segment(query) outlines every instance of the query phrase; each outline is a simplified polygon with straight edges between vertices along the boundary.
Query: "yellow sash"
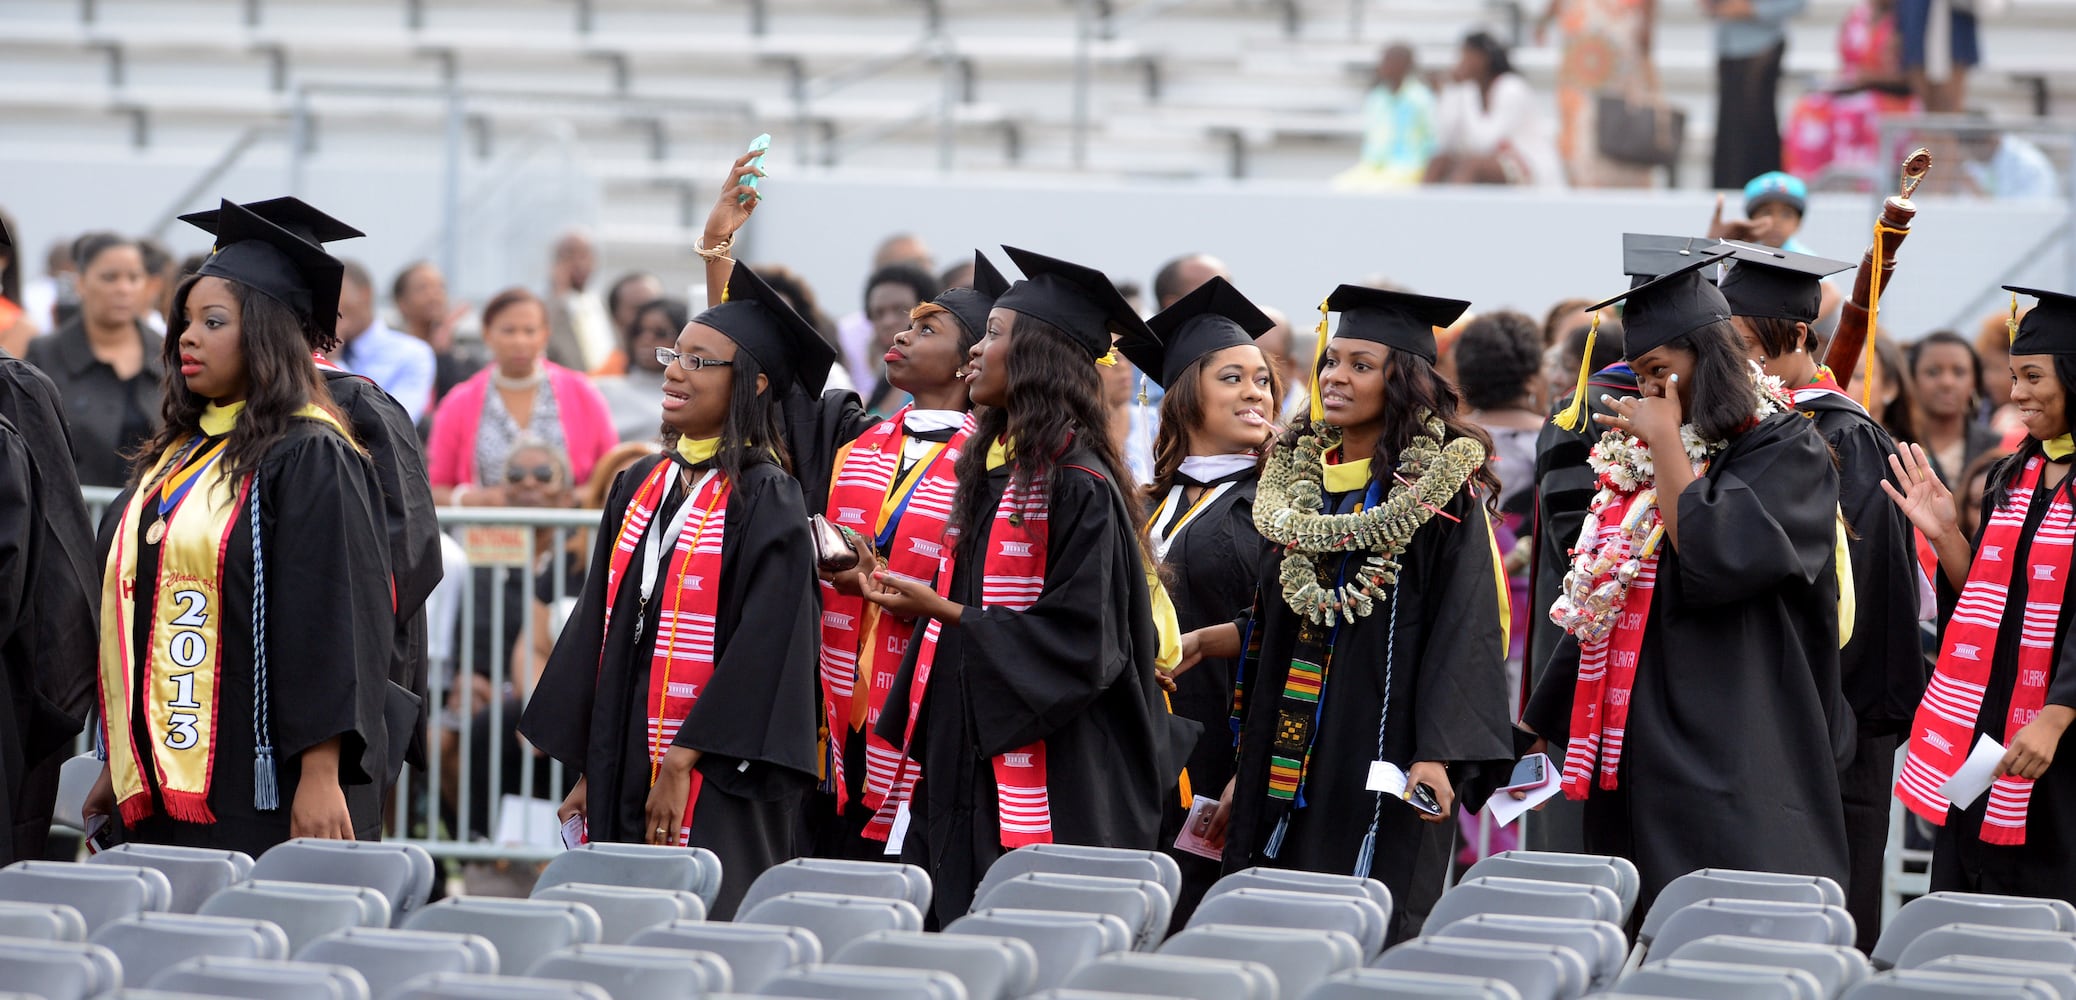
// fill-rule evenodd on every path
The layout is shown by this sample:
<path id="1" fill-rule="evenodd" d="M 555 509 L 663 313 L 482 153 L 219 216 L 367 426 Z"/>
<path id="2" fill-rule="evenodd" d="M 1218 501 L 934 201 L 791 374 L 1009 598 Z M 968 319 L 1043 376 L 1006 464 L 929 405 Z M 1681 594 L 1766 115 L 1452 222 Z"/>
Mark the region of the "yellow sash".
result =
<path id="1" fill-rule="evenodd" d="M 125 823 L 136 823 L 155 811 L 136 746 L 132 709 L 135 693 L 142 689 L 152 766 L 168 816 L 184 822 L 214 822 L 208 799 L 216 748 L 224 561 L 242 554 L 229 552 L 230 540 L 249 499 L 250 475 L 233 482 L 212 465 L 221 448 L 203 448 L 201 439 L 191 438 L 163 454 L 126 505 L 104 578 L 101 605 L 100 687 L 111 780 Z M 137 583 L 137 553 L 146 506 L 177 495 L 169 489 L 184 471 L 199 476 L 165 516 L 157 579 L 146 582 L 155 591 L 145 663 L 135 662 L 133 641 L 138 627 L 133 596 Z M 227 431 L 238 410 L 212 407 L 203 429 Z M 346 432 L 328 412 L 309 404 L 297 416 L 320 421 L 346 437 Z"/>

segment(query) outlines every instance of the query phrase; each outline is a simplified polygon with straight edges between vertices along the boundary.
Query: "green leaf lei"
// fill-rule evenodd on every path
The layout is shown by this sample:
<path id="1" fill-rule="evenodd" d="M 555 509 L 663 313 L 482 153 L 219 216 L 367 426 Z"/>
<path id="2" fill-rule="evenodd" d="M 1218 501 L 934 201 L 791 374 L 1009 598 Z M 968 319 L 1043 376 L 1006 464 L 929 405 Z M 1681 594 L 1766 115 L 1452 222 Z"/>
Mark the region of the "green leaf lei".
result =
<path id="1" fill-rule="evenodd" d="M 1387 499 L 1371 510 L 1349 514 L 1324 514 L 1323 455 L 1341 443 L 1340 429 L 1325 425 L 1272 454 L 1257 487 L 1255 525 L 1265 538 L 1286 550 L 1279 576 L 1287 606 L 1317 623 L 1330 625 L 1341 619 L 1352 621 L 1372 614 L 1377 599 L 1397 580 L 1401 556 L 1414 533 L 1457 493 L 1487 458 L 1484 447 L 1471 437 L 1446 438 L 1443 421 L 1426 412 L 1420 418 L 1426 433 L 1417 437 L 1402 451 Z M 1316 554 L 1369 552 L 1345 584 L 1328 584 L 1312 559 Z"/>

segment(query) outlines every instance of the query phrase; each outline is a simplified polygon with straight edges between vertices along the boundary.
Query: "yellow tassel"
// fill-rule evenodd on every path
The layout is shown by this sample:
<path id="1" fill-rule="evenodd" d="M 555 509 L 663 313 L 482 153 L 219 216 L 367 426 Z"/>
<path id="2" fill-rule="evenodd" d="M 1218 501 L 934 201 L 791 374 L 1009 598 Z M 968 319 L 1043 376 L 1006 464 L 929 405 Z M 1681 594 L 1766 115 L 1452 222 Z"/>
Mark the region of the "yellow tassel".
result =
<path id="1" fill-rule="evenodd" d="M 2012 292 L 2009 316 L 2007 320 L 2007 329 L 2008 343 L 2015 343 L 2019 322 L 2019 306 L 2016 292 Z"/>
<path id="2" fill-rule="evenodd" d="M 1875 236 L 1872 251 L 1874 268 L 1871 277 L 1868 310 L 1868 327 L 1860 369 L 1864 374 L 1863 382 L 1862 407 L 1871 413 L 1873 399 L 1880 373 L 1877 368 L 1876 342 L 1878 337 L 1878 313 L 1881 290 L 1883 259 L 1882 237 L 1887 233 L 1900 233 L 1904 232 L 1888 226 L 1878 218 L 1875 225 Z"/>
<path id="3" fill-rule="evenodd" d="M 1596 342 L 1601 313 L 1597 310 L 1593 316 L 1583 354 L 1581 359 L 1572 401 L 1566 409 L 1553 418 L 1553 423 L 1567 431 L 1577 433 L 1583 429 L 1588 406 L 1587 395 L 1591 362 Z"/>
<path id="4" fill-rule="evenodd" d="M 1095 359 L 1095 364 L 1106 367 L 1115 367 L 1118 363 L 1116 350 L 1114 348 Z"/>
<path id="5" fill-rule="evenodd" d="M 1309 398 L 1309 414 L 1310 422 L 1315 425 L 1323 420 L 1323 406 L 1319 385 L 1319 373 L 1328 338 L 1329 309 L 1327 300 L 1322 299 L 1319 308 L 1320 317 L 1315 332 L 1315 351 L 1312 363 L 1312 374 Z"/>

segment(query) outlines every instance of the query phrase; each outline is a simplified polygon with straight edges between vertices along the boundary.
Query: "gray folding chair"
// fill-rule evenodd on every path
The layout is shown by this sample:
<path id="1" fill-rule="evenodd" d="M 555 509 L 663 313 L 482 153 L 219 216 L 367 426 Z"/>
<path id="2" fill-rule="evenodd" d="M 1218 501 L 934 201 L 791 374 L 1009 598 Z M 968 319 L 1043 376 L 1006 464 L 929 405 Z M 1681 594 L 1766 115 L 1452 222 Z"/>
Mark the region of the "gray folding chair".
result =
<path id="1" fill-rule="evenodd" d="M 1257 962 L 1126 952 L 1103 956 L 1072 973 L 1064 984 L 1067 988 L 1105 990 L 1192 998 L 1196 1000 L 1277 1000 L 1280 986 L 1272 969 Z"/>
<path id="2" fill-rule="evenodd" d="M 110 865 L 88 865 L 79 863 L 26 860 L 0 868 L 0 900 L 68 905 L 80 912 L 89 933 L 116 919 L 145 911 L 164 912 L 171 901 L 171 885 L 164 875 L 152 869 Z"/>
<path id="3" fill-rule="evenodd" d="M 1938 891 L 1914 899 L 1904 905 L 1888 922 L 1871 954 L 1875 967 L 1881 969 L 1893 967 L 1908 946 L 1920 935 L 1935 928 L 1958 923 L 2041 930 L 2076 931 L 2076 917 L 2071 917 L 2069 904 L 2059 900 Z"/>
<path id="4" fill-rule="evenodd" d="M 1176 1000 L 1172 997 L 1138 993 L 1127 993 L 1105 990 L 1053 988 L 1029 995 L 1025 1000 Z M 712 998 L 712 1000 L 725 1000 L 725 998 Z"/>
<path id="5" fill-rule="evenodd" d="M 86 939 L 86 926 L 84 918 L 76 908 L 66 904 L 0 900 L 0 937 L 24 938 L 42 940 L 82 942 Z"/>
<path id="6" fill-rule="evenodd" d="M 1172 897 L 1160 883 L 1148 880 L 1040 872 L 1030 872 L 1006 879 L 976 895 L 972 911 L 997 908 L 1054 910 L 1083 913 L 1106 913 L 1116 915 L 1134 929 L 1133 949 L 1149 952 L 1166 933 L 1172 910 Z"/>
<path id="7" fill-rule="evenodd" d="M 1632 879 L 1614 866 L 1606 864 L 1585 864 L 1546 860 L 1531 852 L 1511 851 L 1484 857 L 1464 871 L 1458 881 L 1489 877 L 1519 878 L 1550 882 L 1565 882 L 1597 885 L 1608 889 L 1615 894 L 1619 905 L 1619 916 L 1612 922 L 1620 925 L 1626 921 L 1635 902 L 1636 886 Z"/>
<path id="8" fill-rule="evenodd" d="M 1023 940 L 1012 937 L 971 934 L 920 934 L 881 930 L 853 941 L 835 956 L 835 964 L 942 971 L 958 978 L 971 1000 L 1014 1000 L 1032 991 L 1037 981 L 1038 961 L 1035 950 Z"/>
<path id="9" fill-rule="evenodd" d="M 1897 960 L 1896 967 L 1900 969 L 1918 968 L 1935 959 L 1952 955 L 1969 955 L 2015 959 L 2076 967 L 2076 936 L 2065 932 L 1974 924 L 1949 924 L 1925 932 L 1914 939 Z"/>
<path id="10" fill-rule="evenodd" d="M 1227 892 L 1248 888 L 1303 892 L 1336 896 L 1354 896 L 1368 899 L 1376 904 L 1384 916 L 1387 926 L 1394 911 L 1394 904 L 1389 889 L 1379 880 L 1346 875 L 1264 867 L 1254 867 L 1226 875 L 1218 879 L 1205 895 L 1207 899 Z"/>
<path id="11" fill-rule="evenodd" d="M 1642 995 L 1656 995 L 1704 1000 L 1829 1000 L 1819 981 L 1811 974 L 1800 969 L 1681 959 L 1665 959 L 1627 973 L 1616 984 L 1618 991 Z"/>
<path id="12" fill-rule="evenodd" d="M 405 929 L 478 934 L 490 940 L 501 958 L 500 969 L 517 968 L 532 959 L 575 944 L 596 944 L 600 941 L 601 927 L 597 911 L 582 903 L 555 900 L 478 897 L 449 897 L 420 910 L 405 923 Z"/>
<path id="13" fill-rule="evenodd" d="M 1064 844 L 1037 844 L 1018 848 L 1006 853 L 991 864 L 975 894 L 977 898 L 994 885 L 1023 874 L 1041 872 L 1147 880 L 1159 883 L 1173 900 L 1179 895 L 1182 885 L 1180 868 L 1173 858 L 1161 851 Z"/>
<path id="14" fill-rule="evenodd" d="M 618 1000 L 700 1000 L 708 994 L 731 989 L 732 975 L 726 959 L 712 952 L 617 945 L 579 945 L 550 954 L 536 963 L 528 973 L 530 978 L 585 982 L 601 987 Z"/>
<path id="15" fill-rule="evenodd" d="M 1652 955 L 1671 955 L 1687 943 L 1707 937 L 1721 935 L 1836 945 L 1851 945 L 1857 937 L 1853 918 L 1843 908 L 1829 904 L 1757 899 L 1714 898 L 1702 900 L 1682 908 L 1663 923 L 1649 947 Z"/>
<path id="16" fill-rule="evenodd" d="M 489 940 L 478 935 L 365 927 L 356 927 L 328 934 L 308 944 L 296 956 L 297 960 L 355 968 L 367 979 L 372 995 L 380 1000 L 416 977 L 441 973 L 490 975 L 499 971 L 499 956 Z"/>
<path id="17" fill-rule="evenodd" d="M 1619 897 L 1608 887 L 1580 882 L 1559 882 L 1498 876 L 1490 876 L 1465 880 L 1443 892 L 1430 911 L 1424 926 L 1429 929 L 1440 929 L 1460 919 L 1482 913 L 1504 913 L 1620 922 L 1623 918 Z"/>
<path id="18" fill-rule="evenodd" d="M 1472 974 L 1434 973 L 1400 969 L 1361 969 L 1334 975 L 1300 997 L 1287 997 L 1283 1000 L 1523 1000 L 1523 994 L 1507 981 Z"/>
<path id="19" fill-rule="evenodd" d="M 572 882 L 690 891 L 697 895 L 711 911 L 722 883 L 723 874 L 720 859 L 709 849 L 591 842 L 554 856 L 536 882 L 537 888 Z"/>
<path id="20" fill-rule="evenodd" d="M 809 1000 L 969 1000 L 958 977 L 942 971 L 902 970 L 863 966 L 820 964 L 799 967 L 782 972 L 767 983 L 761 992 L 764 996 L 802 998 Z"/>
<path id="21" fill-rule="evenodd" d="M 1974 955 L 1951 955 L 1931 961 L 1917 968 L 1930 971 L 1969 974 L 1981 974 L 2037 980 L 2052 985 L 2059 1000 L 2076 1000 L 2076 969 L 2068 965 Z"/>
<path id="22" fill-rule="evenodd" d="M 242 852 L 167 845 L 124 843 L 115 846 L 88 857 L 87 864 L 151 868 L 166 876 L 172 889 L 167 911 L 192 915 L 211 896 L 222 889 L 249 878 L 254 867 L 254 859 Z"/>
<path id="23" fill-rule="evenodd" d="M 679 920 L 703 920 L 707 917 L 706 907 L 697 895 L 689 891 L 653 889 L 571 882 L 537 889 L 530 898 L 584 903 L 597 911 L 601 921 L 601 944 L 623 944 L 637 932 Z"/>
<path id="24" fill-rule="evenodd" d="M 338 965 L 214 957 L 203 957 L 186 960 L 161 972 L 150 983 L 151 988 L 249 1000 L 371 1000 L 367 981 L 355 970 Z"/>
<path id="25" fill-rule="evenodd" d="M 993 908 L 976 911 L 955 920 L 942 930 L 946 936 L 968 935 L 996 936 L 1018 939 L 1029 945 L 1037 957 L 1036 978 L 1032 988 L 1042 990 L 1056 988 L 1074 970 L 1101 955 L 1130 950 L 1134 931 L 1117 915 L 1040 910 Z"/>
<path id="26" fill-rule="evenodd" d="M 1627 941 L 1620 927 L 1606 921 L 1510 914 L 1478 914 L 1454 922 L 1445 927 L 1430 932 L 1429 936 L 1515 941 L 1562 945 L 1572 949 L 1587 961 L 1589 989 L 1606 989 L 1620 974 L 1627 954 Z"/>
<path id="27" fill-rule="evenodd" d="M 1455 974 L 1471 971 L 1510 983 L 1525 1000 L 1573 1000 L 1584 993 L 1588 979 L 1587 961 L 1575 951 L 1565 946 L 1525 942 L 1435 937 L 1424 937 L 1398 944 L 1372 963 L 1372 968 Z"/>
<path id="28" fill-rule="evenodd" d="M 1521 850 L 1509 850 L 1491 856 L 1496 858 L 1529 860 L 1538 864 L 1610 869 L 1615 873 L 1616 883 L 1615 890 L 1625 912 L 1633 912 L 1641 890 L 1641 877 L 1633 862 L 1627 859 L 1613 856 L 1576 853 Z M 1578 878 L 1557 878 L 1552 875 L 1551 880 L 1574 881 Z M 1600 885 L 1597 877 L 1589 879 Z"/>
<path id="29" fill-rule="evenodd" d="M 812 892 L 790 892 L 764 901 L 741 913 L 746 922 L 800 927 L 814 934 L 825 955 L 833 956 L 852 941 L 871 933 L 884 930 L 921 932 L 923 924 L 920 910 L 902 900 L 858 897 Z"/>
<path id="30" fill-rule="evenodd" d="M 1382 950 L 1389 929 L 1388 915 L 1371 900 L 1361 896 L 1341 896 L 1273 889 L 1242 888 L 1207 896 L 1190 918 L 1189 927 L 1215 924 L 1341 931 L 1354 936 L 1365 962 Z"/>
<path id="31" fill-rule="evenodd" d="M 1840 905 L 1834 898 L 1840 895 L 1835 881 L 1813 877 L 1773 878 L 1761 873 L 1724 869 L 1703 869 L 1677 877 L 1660 892 L 1645 915 L 1638 933 L 1638 943 L 1648 945 L 1654 941 L 1665 922 L 1681 909 L 1693 903 L 1711 899 L 1750 899 Z"/>
<path id="32" fill-rule="evenodd" d="M 680 921 L 636 933 L 627 944 L 647 948 L 669 948 L 724 955 L 732 972 L 733 990 L 756 991 L 777 974 L 795 966 L 819 962 L 823 953 L 815 935 L 799 927 L 737 923 L 711 923 L 699 921 Z"/>
<path id="33" fill-rule="evenodd" d="M 889 862 L 815 858 L 799 858 L 780 863 L 757 875 L 738 907 L 739 912 L 746 912 L 758 902 L 789 892 L 808 891 L 874 898 L 901 899 L 923 912 L 929 911 L 932 895 L 932 885 L 928 872 L 919 866 Z"/>
<path id="34" fill-rule="evenodd" d="M 1297 997 L 1332 974 L 1361 967 L 1364 956 L 1354 937 L 1342 931 L 1209 924 L 1193 926 L 1166 940 L 1157 954 L 1183 957 L 1229 959 L 1259 963 L 1275 973 L 1281 997 Z"/>
<path id="35" fill-rule="evenodd" d="M 213 896 L 200 908 L 200 914 L 272 921 L 286 933 L 291 954 L 299 954 L 304 946 L 324 935 L 353 927 L 389 927 L 390 917 L 388 899 L 372 888 L 265 881 L 251 881 L 232 885 Z"/>
<path id="36" fill-rule="evenodd" d="M 1989 974 L 1912 969 L 1883 972 L 1854 986 L 1840 1000 L 2055 1000 L 2055 987 L 2047 981 Z"/>
<path id="37" fill-rule="evenodd" d="M 418 977 L 391 994 L 388 1000 L 616 1000 L 607 991 L 593 984 L 566 980 L 551 980 L 506 976 L 451 974 L 442 973 Z"/>
<path id="38" fill-rule="evenodd" d="M 107 949 L 97 945 L 73 942 L 0 939 L 0 980 L 7 988 L 48 1000 L 88 1000 L 117 990 L 123 985 L 122 970 L 119 959 Z"/>
<path id="39" fill-rule="evenodd" d="M 92 942 L 108 948 L 121 960 L 127 980 L 140 984 L 149 982 L 160 972 L 190 958 L 206 956 L 282 961 L 290 957 L 287 937 L 277 925 L 259 920 L 174 913 L 144 913 L 108 923 L 93 935 Z"/>
<path id="40" fill-rule="evenodd" d="M 393 926 L 400 926 L 429 900 L 435 870 L 431 857 L 422 848 L 408 844 L 299 838 L 279 844 L 263 853 L 252 869 L 251 877 L 257 879 L 368 887 L 382 893 L 390 904 Z"/>
<path id="41" fill-rule="evenodd" d="M 1851 946 L 1793 942 L 1726 935 L 1714 935 L 1685 943 L 1676 950 L 1661 953 L 1672 959 L 1729 963 L 1749 966 L 1798 969 L 1816 977 L 1823 997 L 1832 998 L 1871 975 L 1871 968 L 1865 956 Z"/>

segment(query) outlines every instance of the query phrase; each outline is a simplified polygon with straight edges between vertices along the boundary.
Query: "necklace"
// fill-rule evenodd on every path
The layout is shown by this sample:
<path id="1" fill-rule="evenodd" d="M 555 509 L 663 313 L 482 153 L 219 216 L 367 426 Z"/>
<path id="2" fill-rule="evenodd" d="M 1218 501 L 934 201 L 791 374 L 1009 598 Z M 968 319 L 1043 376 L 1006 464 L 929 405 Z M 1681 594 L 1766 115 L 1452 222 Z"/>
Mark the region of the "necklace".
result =
<path id="1" fill-rule="evenodd" d="M 499 390 L 508 391 L 524 391 L 533 389 L 539 386 L 545 374 L 537 362 L 533 369 L 528 375 L 517 377 L 508 376 L 494 369 L 491 373 L 492 384 Z"/>
<path id="2" fill-rule="evenodd" d="M 1322 426 L 1272 455 L 1257 489 L 1256 525 L 1266 539 L 1286 549 L 1279 576 L 1287 606 L 1316 623 L 1328 625 L 1369 616 L 1375 609 L 1375 601 L 1396 582 L 1404 550 L 1415 532 L 1460 491 L 1487 457 L 1484 447 L 1472 438 L 1447 438 L 1443 423 L 1429 412 L 1419 416 L 1425 433 L 1414 438 L 1400 454 L 1389 495 L 1373 509 L 1349 514 L 1324 514 L 1323 455 L 1341 443 L 1339 429 Z M 1313 558 L 1326 553 L 1367 554 L 1346 583 L 1327 584 Z"/>

